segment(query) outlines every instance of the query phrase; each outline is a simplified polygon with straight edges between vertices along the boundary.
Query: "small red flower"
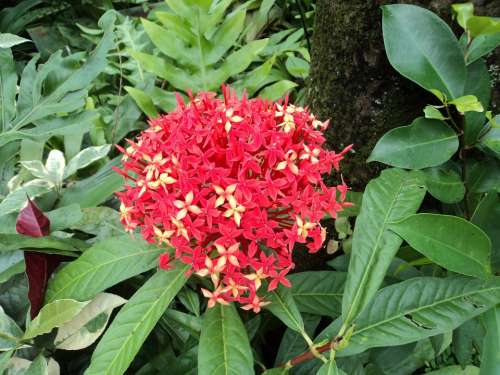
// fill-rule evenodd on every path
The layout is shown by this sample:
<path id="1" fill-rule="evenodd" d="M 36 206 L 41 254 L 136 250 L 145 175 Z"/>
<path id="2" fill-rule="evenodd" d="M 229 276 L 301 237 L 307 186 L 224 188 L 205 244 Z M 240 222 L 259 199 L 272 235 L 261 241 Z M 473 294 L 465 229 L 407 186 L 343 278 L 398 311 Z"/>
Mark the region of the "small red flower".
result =
<path id="1" fill-rule="evenodd" d="M 264 284 L 271 291 L 280 285 L 291 286 L 285 275 L 293 268 L 292 251 L 297 242 L 306 243 L 310 252 L 319 251 L 327 234 L 319 222 L 327 212 L 333 217 L 350 203 L 345 202 L 347 187 L 344 182 L 336 186 L 326 187 L 321 176 L 339 168 L 339 164 L 351 145 L 338 154 L 323 148 L 325 140 L 322 134 L 329 122 L 320 122 L 306 109 L 283 102 L 275 103 L 259 99 L 238 98 L 223 86 L 224 97 L 220 99 L 213 93 L 200 93 L 186 104 L 179 99 L 177 108 L 172 112 L 150 121 L 150 128 L 141 133 L 136 142 L 128 141 L 128 147 L 119 149 L 123 154 L 123 170 L 117 170 L 131 181 L 119 195 L 121 201 L 120 218 L 127 231 L 132 232 L 139 228 L 146 241 L 175 248 L 174 254 L 164 253 L 159 258 L 160 269 L 170 269 L 171 256 L 192 267 L 187 273 L 211 278 L 215 291 L 201 290 L 208 299 L 208 307 L 237 300 L 243 308 L 257 312 L 267 304 L 258 294 Z"/>

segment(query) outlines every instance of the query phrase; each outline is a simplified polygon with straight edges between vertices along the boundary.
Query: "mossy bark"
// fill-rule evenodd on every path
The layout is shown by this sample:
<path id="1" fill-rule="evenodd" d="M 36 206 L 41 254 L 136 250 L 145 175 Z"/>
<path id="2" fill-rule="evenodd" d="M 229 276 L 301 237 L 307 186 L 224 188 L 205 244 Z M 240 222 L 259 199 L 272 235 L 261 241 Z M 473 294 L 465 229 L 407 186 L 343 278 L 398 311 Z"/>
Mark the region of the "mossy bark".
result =
<path id="1" fill-rule="evenodd" d="M 422 6 L 435 12 L 451 23 L 450 6 L 454 0 L 412 1 L 341 0 L 318 0 L 311 54 L 311 78 L 308 93 L 308 102 L 313 112 L 321 119 L 331 119 L 331 124 L 326 134 L 329 146 L 336 151 L 350 144 L 354 144 L 355 151 L 342 166 L 343 175 L 354 190 L 362 190 L 368 181 L 379 173 L 381 166 L 377 163 L 366 164 L 366 160 L 378 139 L 388 130 L 395 127 L 409 124 L 414 118 L 422 115 L 424 104 L 436 102 L 434 98 L 414 83 L 402 77 L 390 66 L 384 51 L 381 24 L 382 17 L 380 5 L 394 3 L 409 3 Z M 499 1 L 476 1 L 477 13 L 483 13 L 494 16 L 500 10 Z"/>

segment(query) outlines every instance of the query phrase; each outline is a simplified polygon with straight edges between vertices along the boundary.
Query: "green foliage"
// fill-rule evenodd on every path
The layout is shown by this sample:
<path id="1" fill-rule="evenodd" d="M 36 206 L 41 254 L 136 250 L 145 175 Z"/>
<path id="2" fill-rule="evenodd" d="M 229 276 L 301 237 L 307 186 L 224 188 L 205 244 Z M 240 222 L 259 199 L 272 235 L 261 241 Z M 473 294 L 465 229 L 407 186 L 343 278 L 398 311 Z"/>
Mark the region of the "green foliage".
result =
<path id="1" fill-rule="evenodd" d="M 203 327 L 201 331 L 198 355 L 198 374 L 202 375 L 209 374 L 217 375 L 218 374 L 249 375 L 254 374 L 253 365 L 253 357 L 245 327 L 241 321 L 235 308 L 232 304 L 227 307 L 217 303 L 217 306 L 207 311 L 203 319 Z"/>

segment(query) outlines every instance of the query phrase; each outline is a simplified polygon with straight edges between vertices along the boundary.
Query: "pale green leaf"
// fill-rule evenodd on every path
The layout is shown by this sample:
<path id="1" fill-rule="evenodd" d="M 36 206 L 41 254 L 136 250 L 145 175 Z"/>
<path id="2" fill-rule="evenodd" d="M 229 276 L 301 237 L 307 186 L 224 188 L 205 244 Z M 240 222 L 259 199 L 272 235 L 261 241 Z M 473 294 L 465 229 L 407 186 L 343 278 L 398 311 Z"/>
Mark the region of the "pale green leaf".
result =
<path id="1" fill-rule="evenodd" d="M 13 34 L 7 33 L 0 33 L 0 48 L 10 48 L 17 45 L 27 42 L 30 42 L 30 40 Z"/>
<path id="2" fill-rule="evenodd" d="M 60 326 L 74 318 L 89 302 L 81 302 L 70 299 L 62 299 L 60 300 L 54 301 L 42 307 L 35 319 L 32 320 L 28 326 L 24 334 L 23 339 L 29 339 L 51 331 L 53 329 Z"/>
<path id="3" fill-rule="evenodd" d="M 108 145 L 95 146 L 86 148 L 81 151 L 70 160 L 68 164 L 64 170 L 64 178 L 68 177 L 75 173 L 77 170 L 81 169 L 106 156 L 110 152 L 111 145 L 107 144 Z"/>
<path id="4" fill-rule="evenodd" d="M 91 301 L 72 319 L 61 326 L 60 327 L 54 340 L 56 348 L 68 350 L 78 350 L 89 346 L 96 341 L 105 329 L 114 308 L 122 305 L 128 301 L 119 296 L 108 293 L 100 293 Z"/>
<path id="5" fill-rule="evenodd" d="M 8 350 L 12 348 L 15 348 L 23 333 L 16 323 L 5 313 L 4 309 L 0 305 L 0 350 Z"/>

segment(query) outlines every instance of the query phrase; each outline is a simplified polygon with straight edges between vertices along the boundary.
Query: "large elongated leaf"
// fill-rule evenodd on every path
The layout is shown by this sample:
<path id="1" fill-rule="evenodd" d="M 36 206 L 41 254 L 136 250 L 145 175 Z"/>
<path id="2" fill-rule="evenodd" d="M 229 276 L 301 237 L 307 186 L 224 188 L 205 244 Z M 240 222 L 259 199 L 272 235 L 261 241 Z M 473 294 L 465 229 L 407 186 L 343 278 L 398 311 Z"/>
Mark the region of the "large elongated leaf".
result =
<path id="1" fill-rule="evenodd" d="M 425 194 L 420 172 L 407 172 L 396 169 L 390 169 L 382 172 L 381 176 L 369 183 L 363 196 L 360 213 L 357 219 L 353 235 L 352 251 L 342 303 L 342 316 L 347 325 L 353 320 L 372 298 L 381 284 L 387 270 L 395 254 L 402 243 L 402 239 L 394 233 L 388 230 L 389 223 L 400 220 L 416 212 L 422 201 Z"/>
<path id="2" fill-rule="evenodd" d="M 250 375 L 254 374 L 253 365 L 253 355 L 245 328 L 235 308 L 232 304 L 228 306 L 218 305 L 208 310 L 204 318 L 200 339 L 198 355 L 198 375 Z"/>
<path id="3" fill-rule="evenodd" d="M 307 313 L 337 317 L 341 311 L 341 307 L 343 290 L 346 278 L 346 273 L 331 271 L 312 271 L 310 272 L 303 272 L 292 274 L 288 277 L 292 285 L 292 294 L 299 311 Z"/>
<path id="4" fill-rule="evenodd" d="M 500 221 L 500 197 L 498 193 L 494 191 L 491 191 L 481 200 L 472 216 L 471 221 L 482 229 L 490 238 L 492 245 L 492 251 L 491 258 L 493 271 L 496 272 L 500 267 L 500 227 L 498 224 Z"/>
<path id="5" fill-rule="evenodd" d="M 373 300 L 355 321 L 356 328 L 345 351 L 338 352 L 338 356 L 349 355 L 361 352 L 369 348 L 376 347 L 400 345 L 416 341 L 450 331 L 470 319 L 484 312 L 500 302 L 500 280 L 496 278 L 486 281 L 465 277 L 436 278 L 428 277 L 419 277 L 389 286 L 379 291 Z M 336 333 L 332 331 L 336 323 L 332 323 L 332 327 L 324 330 L 318 339 L 325 338 Z"/>
<path id="6" fill-rule="evenodd" d="M 100 242 L 88 249 L 76 260 L 63 267 L 49 282 L 45 299 L 50 302 L 62 298 L 71 298 L 82 301 L 91 299 L 98 293 L 126 279 L 155 267 L 157 263 L 157 258 L 163 250 L 155 246 L 149 245 L 144 241 L 131 239 L 128 235 L 119 237 L 111 238 Z"/>
<path id="7" fill-rule="evenodd" d="M 125 372 L 151 331 L 170 303 L 186 281 L 185 272 L 188 266 L 177 264 L 176 269 L 169 271 L 160 271 L 156 273 L 140 288 L 136 292 L 129 301 L 120 311 L 106 332 L 94 351 L 89 368 L 85 371 L 85 375 L 119 375 Z"/>
<path id="8" fill-rule="evenodd" d="M 490 257 L 491 251 L 491 242 L 487 235 L 477 226 L 464 219 L 454 216 L 422 213 L 410 216 L 400 222 L 392 224 L 388 227 L 398 234 L 416 250 L 432 261 L 452 271 L 470 276 L 482 278 L 489 277 L 491 273 Z"/>
<path id="9" fill-rule="evenodd" d="M 49 303 L 42 308 L 37 316 L 28 326 L 23 338 L 26 339 L 32 338 L 42 334 L 50 332 L 54 328 L 59 327 L 74 318 L 89 302 L 81 302 L 69 299 L 62 299 Z"/>
<path id="10" fill-rule="evenodd" d="M 271 303 L 264 307 L 267 309 L 282 321 L 288 327 L 298 332 L 304 332 L 304 324 L 299 310 L 294 300 L 291 290 L 283 286 L 281 286 L 269 294 L 268 299 Z"/>
<path id="11" fill-rule="evenodd" d="M 12 54 L 10 49 L 0 49 L 0 130 L 4 131 L 8 129 L 10 120 L 11 120 L 15 113 L 15 101 L 17 77 Z"/>
<path id="12" fill-rule="evenodd" d="M 383 35 L 386 52 L 390 63 L 399 73 L 428 90 L 439 90 L 451 99 L 462 96 L 466 77 L 465 60 L 457 40 L 448 25 L 436 15 L 430 11 L 420 7 L 409 5 L 398 4 L 383 6 Z M 432 35 L 431 39 L 423 35 Z"/>
<path id="13" fill-rule="evenodd" d="M 378 161 L 396 167 L 410 169 L 419 169 L 437 166 L 449 160 L 457 150 L 459 145 L 458 137 L 452 129 L 442 121 L 433 119 L 417 118 L 411 125 L 396 128 L 389 131 L 378 141 L 369 158 L 368 161 Z"/>
<path id="14" fill-rule="evenodd" d="M 86 249 L 88 246 L 85 242 L 77 239 L 65 238 L 66 239 L 50 236 L 41 237 L 35 238 L 17 234 L 0 234 L 0 251 L 11 251 L 19 249 L 29 249 L 33 250 L 38 249 L 41 251 L 49 253 L 56 253 L 65 254 L 73 252 L 79 252 Z"/>
<path id="15" fill-rule="evenodd" d="M 483 320 L 486 330 L 486 334 L 484 338 L 481 355 L 481 366 L 480 375 L 492 375 L 500 373 L 500 357 L 499 359 L 500 351 L 500 306 L 496 306 L 488 311 L 483 316 Z"/>

